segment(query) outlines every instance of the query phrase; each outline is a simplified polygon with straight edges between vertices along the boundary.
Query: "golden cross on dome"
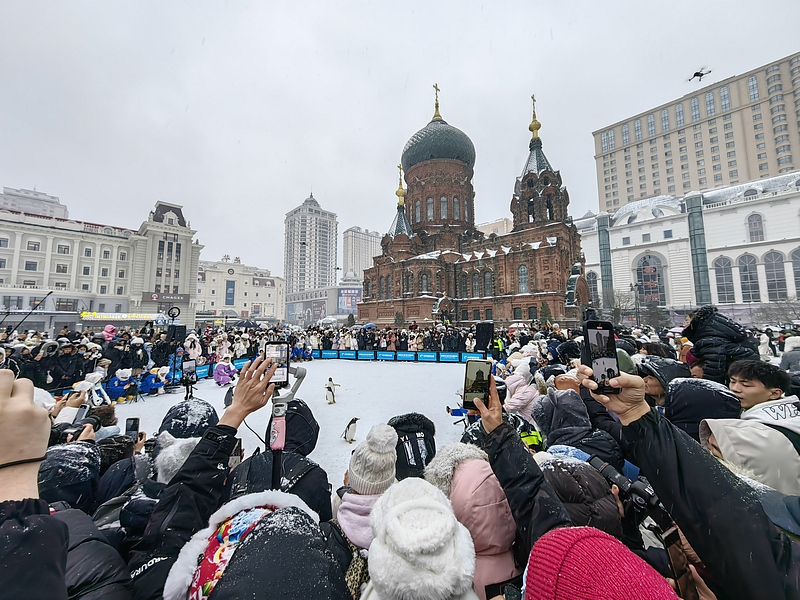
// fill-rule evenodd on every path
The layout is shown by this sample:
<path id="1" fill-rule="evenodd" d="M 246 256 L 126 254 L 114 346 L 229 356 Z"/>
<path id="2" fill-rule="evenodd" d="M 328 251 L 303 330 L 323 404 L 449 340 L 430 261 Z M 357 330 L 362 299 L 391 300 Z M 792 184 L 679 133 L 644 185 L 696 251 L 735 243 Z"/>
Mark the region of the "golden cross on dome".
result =
<path id="1" fill-rule="evenodd" d="M 442 119 L 441 115 L 439 111 L 439 102 L 438 95 L 441 90 L 438 86 L 438 83 L 434 83 L 433 87 L 435 91 L 435 111 L 433 119 Z"/>
<path id="2" fill-rule="evenodd" d="M 400 163 L 397 167 L 399 171 L 399 179 L 398 188 L 396 192 L 398 199 L 398 206 L 404 206 L 404 196 L 406 195 L 406 191 L 404 190 L 402 185 L 403 177 L 402 178 L 403 169 Z"/>

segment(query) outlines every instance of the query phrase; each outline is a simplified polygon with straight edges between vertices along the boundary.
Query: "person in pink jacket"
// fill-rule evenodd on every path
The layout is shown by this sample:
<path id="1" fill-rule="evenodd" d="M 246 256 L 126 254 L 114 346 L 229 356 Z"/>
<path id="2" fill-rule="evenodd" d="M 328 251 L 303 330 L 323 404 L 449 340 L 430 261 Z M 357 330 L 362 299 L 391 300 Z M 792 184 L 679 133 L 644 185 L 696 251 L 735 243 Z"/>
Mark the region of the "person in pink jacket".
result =
<path id="1" fill-rule="evenodd" d="M 504 407 L 507 412 L 515 412 L 529 423 L 534 424 L 531 408 L 535 399 L 539 394 L 537 389 L 533 386 L 529 385 L 523 375 L 513 374 L 505 379 L 507 390 L 507 397 L 504 403 Z"/>
<path id="2" fill-rule="evenodd" d="M 472 589 L 481 600 L 487 600 L 486 587 L 508 581 L 519 575 L 520 571 L 515 566 L 512 550 L 516 527 L 506 496 L 489 463 L 486 453 L 475 446 L 461 443 L 453 443 L 441 449 L 425 470 L 425 479 L 438 488 L 450 499 L 457 520 L 466 527 L 472 538 L 476 554 L 476 563 Z"/>

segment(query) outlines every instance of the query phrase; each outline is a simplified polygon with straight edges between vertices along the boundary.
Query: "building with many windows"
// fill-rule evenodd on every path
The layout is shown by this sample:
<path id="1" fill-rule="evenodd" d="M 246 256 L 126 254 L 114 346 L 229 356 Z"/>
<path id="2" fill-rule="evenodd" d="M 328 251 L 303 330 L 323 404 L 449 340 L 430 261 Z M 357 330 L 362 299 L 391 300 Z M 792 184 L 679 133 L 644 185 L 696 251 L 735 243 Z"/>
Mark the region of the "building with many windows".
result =
<path id="1" fill-rule="evenodd" d="M 268 269 L 243 265 L 237 256 L 232 261 L 227 254 L 219 261 L 200 261 L 197 274 L 197 317 L 229 317 L 245 319 L 283 321 L 285 317 L 285 288 L 283 278 L 272 276 Z"/>
<path id="2" fill-rule="evenodd" d="M 358 308 L 359 322 L 393 323 L 398 312 L 408 321 L 445 320 L 466 324 L 487 319 L 506 324 L 518 320 L 579 318 L 579 305 L 588 302 L 588 289 L 581 273 L 580 239 L 568 213 L 569 196 L 559 174 L 546 159 L 538 133 L 541 126 L 534 110 L 528 156 L 520 175 L 515 180 L 510 205 L 514 225 L 510 232 L 484 234 L 474 224 L 475 195 L 472 184 L 475 149 L 468 135 L 442 120 L 437 97 L 433 119 L 409 139 L 401 158 L 407 189 L 403 188 L 403 174 L 397 192 L 398 201 L 394 221 L 382 241 L 382 253 L 365 272 L 363 301 Z"/>
<path id="3" fill-rule="evenodd" d="M 34 314 L 25 323 L 26 328 L 52 331 L 66 325 L 70 327 L 140 322 L 156 319 L 174 305 L 181 310 L 180 322 L 194 324 L 194 286 L 201 247 L 194 238 L 195 232 L 184 218 L 181 206 L 157 201 L 155 208 L 137 230 L 119 227 L 0 209 L 0 311 L 11 311 L 5 325 L 16 326 L 30 309 L 36 307 Z M 44 301 L 48 292 L 54 292 Z"/>
<path id="4" fill-rule="evenodd" d="M 336 276 L 338 231 L 337 214 L 321 209 L 318 201 L 311 195 L 302 204 L 286 214 L 285 225 L 284 273 L 287 294 L 335 285 Z"/>
<path id="5" fill-rule="evenodd" d="M 372 259 L 381 254 L 381 235 L 377 232 L 364 229 L 354 225 L 343 232 L 343 262 L 342 269 L 344 273 L 352 273 L 359 281 L 363 279 L 363 272 L 372 265 Z"/>
<path id="6" fill-rule="evenodd" d="M 68 210 L 66 206 L 60 203 L 59 198 L 35 190 L 17 189 L 4 187 L 3 192 L 0 196 L 0 210 L 4 209 L 26 213 L 65 219 L 68 219 Z"/>
<path id="7" fill-rule="evenodd" d="M 800 52 L 769 64 L 708 86 L 683 97 L 613 124 L 594 132 L 595 154 L 600 211 L 612 211 L 636 200 L 662 195 L 682 195 L 694 190 L 714 189 L 789 172 L 800 167 Z"/>
<path id="8" fill-rule="evenodd" d="M 800 182 L 800 171 L 703 192 L 691 192 L 684 197 L 662 196 L 631 202 L 612 214 L 603 212 L 576 220 L 585 257 L 586 277 L 593 303 L 605 309 L 622 308 L 631 316 L 636 293 L 640 305 L 655 304 L 672 310 L 677 324 L 685 313 L 701 305 L 714 304 L 723 312 L 744 323 L 763 323 L 767 314 L 780 315 L 781 302 L 789 310 L 793 302 L 800 311 Z"/>

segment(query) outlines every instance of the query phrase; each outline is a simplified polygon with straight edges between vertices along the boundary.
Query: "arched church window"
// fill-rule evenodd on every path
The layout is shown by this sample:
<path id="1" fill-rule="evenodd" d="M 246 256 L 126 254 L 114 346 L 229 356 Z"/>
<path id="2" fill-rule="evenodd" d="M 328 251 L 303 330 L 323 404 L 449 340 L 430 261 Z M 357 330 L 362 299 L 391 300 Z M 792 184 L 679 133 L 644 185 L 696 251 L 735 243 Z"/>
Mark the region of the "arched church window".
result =
<path id="1" fill-rule="evenodd" d="M 381 276 L 379 280 L 379 300 L 384 300 L 385 296 L 385 280 L 383 276 Z"/>
<path id="2" fill-rule="evenodd" d="M 392 300 L 393 296 L 392 281 L 392 277 L 390 274 L 386 279 L 387 284 L 386 287 L 386 299 Z"/>
<path id="3" fill-rule="evenodd" d="M 715 271 L 715 277 L 717 289 L 717 299 L 719 304 L 731 303 L 735 303 L 735 293 L 733 280 L 732 261 L 726 257 L 720 257 L 715 260 L 713 264 Z"/>
<path id="4" fill-rule="evenodd" d="M 469 298 L 469 293 L 467 281 L 467 275 L 462 272 L 460 279 L 460 290 L 459 290 L 461 298 Z"/>
<path id="5" fill-rule="evenodd" d="M 415 200 L 415 222 L 419 223 L 420 221 L 421 223 L 421 204 L 419 200 Z"/>
<path id="6" fill-rule="evenodd" d="M 549 221 L 555 220 L 554 219 L 554 209 L 551 195 L 547 195 L 547 217 Z"/>
<path id="7" fill-rule="evenodd" d="M 437 272 L 436 277 L 436 291 L 441 293 L 445 292 L 443 284 L 442 274 L 439 272 Z"/>
<path id="8" fill-rule="evenodd" d="M 488 297 L 493 295 L 493 289 L 492 272 L 487 270 L 484 274 L 484 295 Z"/>
<path id="9" fill-rule="evenodd" d="M 463 217 L 464 221 L 469 221 L 469 213 L 468 200 L 465 200 L 463 204 Z"/>
<path id="10" fill-rule="evenodd" d="M 429 291 L 429 286 L 428 275 L 424 273 L 420 275 L 420 292 L 423 293 L 428 293 Z"/>
<path id="11" fill-rule="evenodd" d="M 637 279 L 639 286 L 640 301 L 649 304 L 656 304 L 659 306 L 666 306 L 665 286 L 662 262 L 657 256 L 647 255 L 638 260 L 637 271 Z"/>
<path id="12" fill-rule="evenodd" d="M 800 249 L 797 249 L 792 252 L 791 256 L 796 290 L 800 293 Z"/>
<path id="13" fill-rule="evenodd" d="M 771 251 L 764 256 L 764 261 L 766 274 L 768 297 L 770 302 L 786 300 L 788 295 L 787 290 L 785 271 L 783 261 L 783 256 L 779 252 Z"/>
<path id="14" fill-rule="evenodd" d="M 440 199 L 440 219 L 444 220 L 448 219 L 448 199 L 443 195 Z"/>
<path id="15" fill-rule="evenodd" d="M 460 202 L 458 198 L 459 197 L 454 197 L 453 202 L 453 219 L 456 220 L 460 220 Z"/>
<path id="16" fill-rule="evenodd" d="M 480 279 L 478 273 L 474 273 L 472 276 L 472 296 L 477 298 L 481 296 L 480 289 Z"/>
<path id="17" fill-rule="evenodd" d="M 434 221 L 434 210 L 433 199 L 429 197 L 427 198 L 426 215 L 427 221 Z"/>
<path id="18" fill-rule="evenodd" d="M 524 293 L 528 293 L 529 289 L 528 282 L 528 270 L 526 265 L 520 265 L 518 268 L 518 274 L 517 272 L 518 280 L 518 293 L 522 294 Z"/>

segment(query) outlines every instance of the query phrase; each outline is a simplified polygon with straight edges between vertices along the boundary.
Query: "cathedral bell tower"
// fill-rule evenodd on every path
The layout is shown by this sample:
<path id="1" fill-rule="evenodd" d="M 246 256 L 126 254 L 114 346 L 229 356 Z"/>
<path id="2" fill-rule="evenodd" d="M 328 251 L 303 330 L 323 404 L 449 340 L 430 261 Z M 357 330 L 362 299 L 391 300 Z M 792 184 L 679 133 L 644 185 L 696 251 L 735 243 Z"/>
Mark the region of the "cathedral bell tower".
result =
<path id="1" fill-rule="evenodd" d="M 560 171 L 554 171 L 542 149 L 542 141 L 539 136 L 541 125 L 536 116 L 534 95 L 532 96 L 533 108 L 532 122 L 529 126 L 532 136 L 529 146 L 529 156 L 521 174 L 516 181 L 511 203 L 511 211 L 513 216 L 514 232 L 554 222 L 565 222 L 568 217 L 569 194 L 562 184 Z"/>

